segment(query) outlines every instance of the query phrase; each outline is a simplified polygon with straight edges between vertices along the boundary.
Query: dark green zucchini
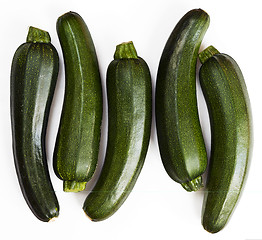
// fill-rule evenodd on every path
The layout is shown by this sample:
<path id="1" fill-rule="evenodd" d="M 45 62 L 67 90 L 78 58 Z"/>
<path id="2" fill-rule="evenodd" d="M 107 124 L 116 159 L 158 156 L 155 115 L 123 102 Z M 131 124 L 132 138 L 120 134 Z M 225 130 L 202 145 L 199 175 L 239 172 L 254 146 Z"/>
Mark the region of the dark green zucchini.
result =
<path id="1" fill-rule="evenodd" d="M 76 192 L 84 190 L 87 183 L 93 175 L 97 165 L 99 149 L 101 130 L 103 101 L 102 100 L 102 89 L 98 63 L 94 45 L 89 31 L 83 19 L 77 13 L 69 12 L 59 17 L 57 21 L 57 31 L 64 57 L 65 71 L 65 91 L 64 100 L 59 129 L 57 136 L 54 154 L 54 169 L 57 176 L 64 181 L 64 191 Z"/>
<path id="2" fill-rule="evenodd" d="M 205 146 L 200 125 L 197 106 L 196 89 L 196 65 L 199 48 L 205 33 L 209 25 L 209 17 L 207 13 L 200 9 L 194 9 L 185 14 L 173 30 L 164 48 L 160 61 L 157 75 L 155 105 L 156 113 L 156 123 L 158 142 L 162 161 L 166 171 L 172 179 L 179 183 L 188 191 L 195 191 L 202 187 L 202 175 L 206 169 L 207 165 L 207 158 Z"/>
<path id="3" fill-rule="evenodd" d="M 152 94 L 151 79 L 149 69 L 144 60 L 138 56 L 132 42 L 129 42 L 118 45 L 115 52 L 114 59 L 110 64 L 107 71 L 108 120 L 108 138 L 107 147 L 104 165 L 100 176 L 95 186 L 84 202 L 83 209 L 88 216 L 94 221 L 101 221 L 111 216 L 116 212 L 126 199 L 132 190 L 143 166 L 149 144 L 152 113 Z"/>
<path id="4" fill-rule="evenodd" d="M 23 195 L 28 205 L 37 218 L 46 222 L 58 216 L 59 212 L 59 205 L 50 180 L 47 163 L 45 147 L 45 139 L 49 113 L 57 78 L 59 67 L 59 60 L 57 52 L 51 43 L 50 37 L 48 33 L 42 30 L 30 27 L 27 38 L 27 42 L 21 45 L 16 51 L 14 55 L 11 70 L 11 87 L 10 91 L 12 136 L 15 165 L 18 178 Z"/>
<path id="5" fill-rule="evenodd" d="M 202 223 L 204 228 L 211 233 L 215 233 L 221 230 L 225 226 L 233 211 L 241 193 L 242 192 L 248 169 L 252 142 L 251 131 L 252 125 L 250 104 L 247 90 L 243 76 L 239 67 L 235 61 L 228 55 L 219 53 L 215 48 L 211 46 L 202 52 L 199 57 L 203 64 L 200 70 L 200 83 L 205 97 L 209 112 L 211 128 L 211 153 L 210 166 L 208 174 L 207 185 L 203 205 Z"/>

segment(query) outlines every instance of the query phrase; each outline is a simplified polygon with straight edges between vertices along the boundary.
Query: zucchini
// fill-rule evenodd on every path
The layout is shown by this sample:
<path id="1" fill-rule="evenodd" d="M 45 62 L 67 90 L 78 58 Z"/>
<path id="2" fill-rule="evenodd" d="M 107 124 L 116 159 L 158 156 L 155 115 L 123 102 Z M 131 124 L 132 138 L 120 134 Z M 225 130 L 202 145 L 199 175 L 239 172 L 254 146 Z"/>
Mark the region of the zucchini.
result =
<path id="1" fill-rule="evenodd" d="M 65 68 L 65 92 L 63 105 L 59 128 L 57 136 L 53 159 L 54 169 L 57 176 L 63 180 L 63 189 L 67 192 L 76 192 L 84 190 L 87 183 L 93 175 L 97 165 L 100 141 L 103 105 L 102 94 L 102 88 L 98 63 L 94 45 L 89 31 L 83 19 L 77 13 L 69 12 L 59 17 L 57 21 L 57 31 L 63 53 Z"/>
<path id="2" fill-rule="evenodd" d="M 201 42 L 209 25 L 209 17 L 207 13 L 200 9 L 193 9 L 184 15 L 173 30 L 164 48 L 160 61 L 157 75 L 155 105 L 157 134 L 160 153 L 164 167 L 169 176 L 175 181 L 179 183 L 188 191 L 196 191 L 203 186 L 202 179 L 202 175 L 206 169 L 207 165 L 207 155 L 201 129 L 197 107 L 196 88 L 196 66 L 198 53 Z"/>
<path id="3" fill-rule="evenodd" d="M 137 56 L 136 51 L 132 42 L 127 42 L 117 46 L 113 60 L 110 64 L 107 71 L 108 120 L 108 138 L 106 154 L 104 164 L 99 178 L 93 189 L 84 202 L 83 209 L 92 221 L 101 221 L 113 215 L 120 207 L 124 202 L 132 190 L 143 166 L 149 144 L 152 114 L 152 90 L 150 73 L 147 65 L 143 59 Z"/>
<path id="4" fill-rule="evenodd" d="M 227 223 L 237 203 L 247 176 L 252 142 L 252 124 L 250 103 L 247 90 L 243 76 L 239 67 L 232 57 L 218 52 L 215 48 L 211 46 L 199 54 L 199 58 L 203 64 L 200 70 L 200 82 L 209 111 L 211 128 L 211 149 L 210 166 L 208 174 L 207 185 L 203 202 L 202 221 L 202 225 L 208 232 L 215 233 L 221 230 Z"/>
<path id="5" fill-rule="evenodd" d="M 14 55 L 11 68 L 10 91 L 11 124 L 12 128 L 12 139 L 14 159 L 18 180 L 24 197 L 28 205 L 31 210 L 39 220 L 46 222 L 58 216 L 59 212 L 59 206 L 50 178 L 48 170 L 45 147 L 45 142 L 47 123 L 58 74 L 59 68 L 59 60 L 57 52 L 51 42 L 48 32 L 36 28 L 30 27 L 29 30 L 26 43 L 19 46 Z"/>

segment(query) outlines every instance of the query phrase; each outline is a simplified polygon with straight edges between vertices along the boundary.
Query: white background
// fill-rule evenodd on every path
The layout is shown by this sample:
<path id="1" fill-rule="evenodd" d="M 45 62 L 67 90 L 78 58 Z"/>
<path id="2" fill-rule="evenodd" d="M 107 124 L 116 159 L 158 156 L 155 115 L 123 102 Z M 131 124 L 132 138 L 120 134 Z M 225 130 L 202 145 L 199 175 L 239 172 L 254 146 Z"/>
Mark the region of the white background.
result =
<path id="1" fill-rule="evenodd" d="M 2 3 L 0 19 L 1 36 L 0 41 L 1 53 L 0 103 L 1 113 L 0 148 L 1 164 L 0 169 L 1 193 L 0 202 L 1 224 L 1 238 L 10 239 L 17 237 L 24 239 L 114 239 L 216 239 L 231 240 L 262 239 L 262 195 L 261 174 L 262 170 L 261 151 L 261 109 L 262 99 L 261 88 L 262 52 L 261 1 L 222 0 L 218 1 L 202 0 L 115 0 L 77 1 L 59 0 L 31 1 L 27 0 L 17 1 L 9 0 Z M 252 105 L 254 128 L 254 145 L 252 162 L 244 193 L 228 225 L 220 232 L 216 234 L 207 233 L 201 226 L 201 211 L 203 196 L 203 190 L 196 193 L 188 193 L 178 184 L 169 178 L 164 170 L 160 157 L 156 138 L 155 123 L 153 119 L 151 140 L 145 164 L 133 191 L 119 210 L 110 218 L 101 222 L 91 222 L 82 211 L 82 205 L 89 189 L 81 193 L 63 193 L 62 182 L 55 176 L 51 166 L 53 149 L 62 105 L 64 82 L 64 69 L 61 50 L 56 31 L 56 19 L 67 11 L 76 11 L 83 17 L 92 35 L 96 47 L 105 94 L 105 76 L 107 67 L 113 57 L 116 44 L 126 41 L 133 41 L 138 53 L 148 64 L 151 71 L 153 87 L 155 87 L 157 68 L 162 51 L 168 37 L 178 21 L 185 13 L 194 8 L 202 8 L 210 15 L 211 23 L 202 43 L 201 50 L 211 44 L 221 52 L 229 54 L 238 62 L 245 78 Z M 24 201 L 17 180 L 13 160 L 11 141 L 9 102 L 10 67 L 13 55 L 18 46 L 25 41 L 29 25 L 49 31 L 53 44 L 60 54 L 60 71 L 49 123 L 47 139 L 47 154 L 51 177 L 60 205 L 60 216 L 53 223 L 44 223 L 35 218 Z M 210 137 L 208 116 L 201 91 L 198 92 L 201 121 L 208 151 L 210 150 Z M 100 156 L 100 162 L 103 161 L 107 133 L 106 96 L 104 95 L 105 106 Z M 88 189 L 94 184 L 96 177 L 88 185 Z"/>

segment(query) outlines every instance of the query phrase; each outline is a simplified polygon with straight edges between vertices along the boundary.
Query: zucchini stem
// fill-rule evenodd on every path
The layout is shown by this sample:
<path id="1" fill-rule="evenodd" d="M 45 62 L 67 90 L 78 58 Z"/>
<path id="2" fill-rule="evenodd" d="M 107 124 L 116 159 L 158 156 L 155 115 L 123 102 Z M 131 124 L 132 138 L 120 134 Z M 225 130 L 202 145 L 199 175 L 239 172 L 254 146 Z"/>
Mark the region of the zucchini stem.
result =
<path id="1" fill-rule="evenodd" d="M 132 41 L 128 41 L 130 42 L 125 42 L 116 46 L 116 50 L 114 56 L 114 58 L 115 60 L 120 59 L 127 59 L 131 58 L 134 59 L 138 59 L 137 53 L 133 43 Z"/>
<path id="2" fill-rule="evenodd" d="M 64 181 L 63 184 L 63 190 L 66 192 L 79 192 L 85 190 L 86 184 L 88 182 L 84 182 L 70 181 Z"/>
<path id="3" fill-rule="evenodd" d="M 211 46 L 208 47 L 201 52 L 199 54 L 199 58 L 201 63 L 204 64 L 208 59 L 217 54 L 220 53 L 216 48 L 211 45 Z"/>
<path id="4" fill-rule="evenodd" d="M 189 192 L 193 191 L 197 191 L 203 187 L 204 186 L 202 180 L 202 176 L 200 176 L 188 182 L 182 183 L 181 184 L 183 188 Z"/>
<path id="5" fill-rule="evenodd" d="M 29 29 L 26 42 L 29 43 L 31 42 L 36 43 L 50 43 L 51 41 L 51 40 L 50 36 L 48 32 L 34 27 L 30 26 Z"/>

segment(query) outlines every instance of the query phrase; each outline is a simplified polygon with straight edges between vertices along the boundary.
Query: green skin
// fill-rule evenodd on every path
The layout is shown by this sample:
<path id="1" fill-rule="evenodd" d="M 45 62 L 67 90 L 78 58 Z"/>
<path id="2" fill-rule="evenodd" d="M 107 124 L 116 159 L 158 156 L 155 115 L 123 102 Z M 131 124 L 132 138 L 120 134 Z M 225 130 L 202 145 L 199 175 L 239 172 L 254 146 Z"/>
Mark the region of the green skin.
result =
<path id="1" fill-rule="evenodd" d="M 162 54 L 157 75 L 156 90 L 156 122 L 158 141 L 161 157 L 165 169 L 171 178 L 182 185 L 188 191 L 195 191 L 203 186 L 201 176 L 207 168 L 207 156 L 199 120 L 196 95 L 196 66 L 198 53 L 201 42 L 209 25 L 209 15 L 200 9 L 194 9 L 187 13 L 178 23 L 171 34 L 166 44 Z"/>
<path id="2" fill-rule="evenodd" d="M 59 129 L 57 137 L 53 159 L 54 159 L 54 169 L 57 176 L 64 181 L 64 191 L 75 192 L 81 191 L 85 189 L 86 182 L 90 180 L 93 175 L 97 165 L 100 141 L 103 105 L 102 94 L 102 89 L 98 63 L 94 45 L 88 29 L 83 19 L 77 13 L 69 12 L 58 18 L 57 24 L 57 31 L 63 52 L 65 67 L 65 94 Z"/>
<path id="3" fill-rule="evenodd" d="M 58 74 L 59 66 L 59 58 L 56 50 L 50 42 L 51 41 L 48 33 L 39 29 L 30 27 L 26 43 L 22 44 L 17 50 L 13 59 L 11 71 L 11 116 L 13 144 L 13 150 L 16 170 L 21 189 L 24 197 L 31 210 L 39 220 L 46 222 L 59 215 L 59 205 L 51 183 L 47 165 L 45 146 L 45 139 L 49 113 Z"/>
<path id="4" fill-rule="evenodd" d="M 212 45 L 200 54 L 200 59 L 203 63 L 200 70 L 200 82 L 207 104 L 210 116 L 211 132 L 211 153 L 209 173 L 208 174 L 207 187 L 204 198 L 202 214 L 202 225 L 208 232 L 215 233 L 221 230 L 227 223 L 235 207 L 243 188 L 247 175 L 251 150 L 251 113 L 249 99 L 243 76 L 240 69 L 235 61 L 228 55 L 219 53 Z"/>
<path id="5" fill-rule="evenodd" d="M 132 190 L 143 166 L 147 151 L 150 137 L 152 110 L 152 90 L 150 73 L 147 65 L 142 58 L 137 57 L 133 44 L 130 42 L 118 45 L 115 55 L 115 60 L 109 65 L 107 73 L 108 118 L 108 139 L 106 155 L 104 165 L 100 176 L 93 190 L 87 197 L 82 208 L 92 221 L 100 221 L 109 217 L 115 213 L 124 202 Z"/>

